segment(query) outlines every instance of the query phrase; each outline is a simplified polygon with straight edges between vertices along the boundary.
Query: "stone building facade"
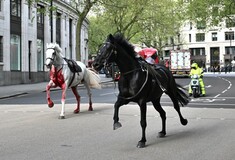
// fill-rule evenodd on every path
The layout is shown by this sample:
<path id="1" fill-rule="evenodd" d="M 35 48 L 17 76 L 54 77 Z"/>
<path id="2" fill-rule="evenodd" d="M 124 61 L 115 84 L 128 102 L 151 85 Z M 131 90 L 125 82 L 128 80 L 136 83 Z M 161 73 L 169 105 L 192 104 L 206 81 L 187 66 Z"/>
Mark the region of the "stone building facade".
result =
<path id="1" fill-rule="evenodd" d="M 179 34 L 175 37 L 170 39 L 167 46 L 164 49 L 164 55 L 165 59 L 169 59 L 170 54 L 170 50 L 174 50 L 178 49 L 185 50 L 191 50 L 191 61 L 197 62 L 201 66 L 209 71 L 213 68 L 222 68 L 228 65 L 231 65 L 232 60 L 235 58 L 235 38 L 234 34 L 235 30 L 235 18 L 232 23 L 225 20 L 221 23 L 219 27 L 206 28 L 202 25 L 195 23 L 189 22 L 185 22 L 181 29 L 180 28 Z"/>
<path id="2" fill-rule="evenodd" d="M 48 80 L 48 71 L 44 65 L 45 59 L 45 51 L 47 43 L 58 43 L 61 47 L 65 56 L 68 58 L 76 59 L 76 25 L 78 18 L 76 13 L 70 1 L 71 0 L 53 0 L 52 6 L 57 8 L 53 13 L 51 19 L 49 8 L 51 4 L 48 2 L 43 1 L 29 5 L 27 0 L 0 0 L 0 85 L 6 85 L 41 82 Z M 87 64 L 88 62 L 88 51 L 87 47 L 89 22 L 87 19 L 83 24 L 81 32 L 81 61 Z M 40 12 L 44 10 L 47 12 Z"/>

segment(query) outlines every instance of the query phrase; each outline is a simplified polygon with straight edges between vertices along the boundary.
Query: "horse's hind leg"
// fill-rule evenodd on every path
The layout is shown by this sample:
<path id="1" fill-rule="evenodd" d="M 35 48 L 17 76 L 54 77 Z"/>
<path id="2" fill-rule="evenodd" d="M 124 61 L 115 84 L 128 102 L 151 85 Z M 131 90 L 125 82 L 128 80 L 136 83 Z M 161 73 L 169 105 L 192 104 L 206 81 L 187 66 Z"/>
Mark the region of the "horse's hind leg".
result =
<path id="1" fill-rule="evenodd" d="M 74 111 L 74 113 L 79 113 L 80 111 L 80 96 L 77 91 L 77 87 L 75 86 L 76 87 L 71 87 L 72 90 L 76 98 L 77 102 L 77 107 Z"/>
<path id="2" fill-rule="evenodd" d="M 146 135 L 145 133 L 147 125 L 146 118 L 146 112 L 147 110 L 146 103 L 142 103 L 140 106 L 141 116 L 140 124 L 142 128 L 142 137 L 140 141 L 138 142 L 137 146 L 138 148 L 142 148 L 145 147 L 146 139 Z"/>
<path id="3" fill-rule="evenodd" d="M 162 122 L 162 129 L 158 134 L 159 137 L 165 137 L 166 133 L 166 113 L 163 109 L 160 103 L 160 98 L 157 99 L 152 101 L 154 108 L 159 112 Z"/>
<path id="4" fill-rule="evenodd" d="M 86 83 L 88 82 L 84 82 L 84 84 L 87 90 L 87 92 L 89 99 L 89 106 L 88 111 L 93 111 L 92 102 L 91 97 L 92 93 L 91 95 L 91 90 L 88 84 Z"/>
<path id="5" fill-rule="evenodd" d="M 173 96 L 174 95 L 168 94 L 171 99 L 173 102 L 174 107 L 178 114 L 180 118 L 181 124 L 183 125 L 187 125 L 188 122 L 187 119 L 184 119 L 181 113 L 179 104 L 178 100 Z"/>

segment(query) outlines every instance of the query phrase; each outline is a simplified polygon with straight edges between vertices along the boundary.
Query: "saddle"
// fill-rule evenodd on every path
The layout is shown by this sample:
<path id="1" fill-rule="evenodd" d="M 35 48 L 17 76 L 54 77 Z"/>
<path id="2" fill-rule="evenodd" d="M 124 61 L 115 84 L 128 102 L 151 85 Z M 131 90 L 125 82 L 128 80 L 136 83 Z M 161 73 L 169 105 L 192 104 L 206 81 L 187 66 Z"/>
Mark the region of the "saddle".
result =
<path id="1" fill-rule="evenodd" d="M 76 63 L 77 62 L 71 59 L 64 58 L 64 59 L 67 63 L 69 68 L 70 68 L 71 72 L 75 73 L 82 72 L 82 70 L 80 66 Z"/>
<path id="2" fill-rule="evenodd" d="M 157 64 L 159 65 L 155 65 L 147 63 L 146 61 L 141 58 L 142 59 L 138 59 L 138 60 L 142 67 L 143 68 L 146 70 L 150 71 L 149 72 L 153 77 L 153 81 L 156 81 L 158 85 L 159 85 L 163 92 L 166 92 L 166 88 L 162 85 L 158 77 L 162 77 L 163 76 L 159 73 L 162 72 L 165 76 L 166 79 L 167 77 L 167 76 L 161 65 Z"/>

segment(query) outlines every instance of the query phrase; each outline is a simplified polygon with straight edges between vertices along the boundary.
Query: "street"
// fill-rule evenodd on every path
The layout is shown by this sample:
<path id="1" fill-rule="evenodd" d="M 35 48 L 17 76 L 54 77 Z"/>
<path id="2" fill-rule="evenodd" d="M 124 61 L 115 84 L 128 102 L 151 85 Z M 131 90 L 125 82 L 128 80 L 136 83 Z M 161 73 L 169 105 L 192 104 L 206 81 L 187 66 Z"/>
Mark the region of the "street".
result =
<path id="1" fill-rule="evenodd" d="M 216 74 L 208 75 L 204 78 L 204 80 L 206 91 L 206 97 L 192 98 L 191 102 L 189 103 L 188 107 L 196 107 L 203 108 L 207 107 L 212 108 L 230 108 L 235 109 L 235 99 L 234 94 L 235 86 L 232 84 L 235 84 L 235 78 L 231 76 L 225 76 L 221 77 L 220 75 Z M 118 93 L 117 85 L 116 83 L 116 88 L 113 82 L 109 82 L 107 85 L 100 90 L 92 90 L 92 99 L 94 103 L 108 103 L 112 104 L 116 101 L 116 97 Z M 0 99 L 0 104 L 39 104 L 46 105 L 46 92 L 38 92 L 40 93 L 35 93 L 28 95 L 24 95 L 12 98 L 6 99 Z M 56 105 L 54 107 L 60 107 L 61 99 L 61 90 L 51 92 L 52 99 Z M 78 91 L 81 96 L 81 103 L 88 103 L 88 98 L 84 87 L 79 87 Z M 68 90 L 67 93 L 66 104 L 74 104 L 75 107 L 76 100 L 71 90 Z M 183 86 L 187 87 L 190 81 L 190 78 L 176 78 L 176 82 Z M 162 106 L 172 106 L 171 100 L 165 95 L 163 95 L 161 100 Z"/>
<path id="2" fill-rule="evenodd" d="M 147 147 L 143 149 L 136 148 L 136 144 L 140 140 L 141 132 L 141 128 L 139 123 L 140 117 L 139 107 L 134 102 L 120 108 L 120 121 L 124 127 L 114 131 L 112 128 L 113 106 L 118 92 L 112 82 L 101 90 L 93 90 L 93 104 L 94 112 L 87 111 L 88 107 L 86 91 L 83 87 L 78 89 L 81 96 L 81 113 L 77 114 L 73 114 L 73 110 L 76 106 L 75 96 L 68 90 L 66 101 L 65 115 L 66 119 L 62 120 L 58 119 L 61 107 L 60 103 L 61 91 L 53 91 L 51 94 L 56 106 L 52 108 L 48 108 L 46 102 L 46 92 L 28 94 L 12 98 L 4 99 L 0 99 L 0 113 L 1 117 L 0 134 L 0 155 L 2 160 L 27 160 L 38 159 L 43 160 L 49 159 L 62 160 L 66 159 L 97 160 L 120 160 L 141 159 L 148 160 L 153 159 L 168 160 L 172 159 L 177 160 L 222 160 L 230 160 L 234 159 L 235 141 L 235 102 L 234 91 L 235 77 L 224 77 L 211 75 L 204 78 L 206 89 L 206 97 L 193 98 L 188 106 L 181 108 L 183 116 L 189 120 L 188 126 L 182 126 L 169 98 L 165 95 L 162 96 L 161 102 L 167 114 L 167 134 L 165 138 L 158 138 L 157 134 L 161 129 L 161 120 L 159 115 L 149 103 L 147 118 L 148 125 L 146 131 Z M 177 78 L 177 82 L 183 86 L 187 86 L 190 80 L 187 78 Z"/>

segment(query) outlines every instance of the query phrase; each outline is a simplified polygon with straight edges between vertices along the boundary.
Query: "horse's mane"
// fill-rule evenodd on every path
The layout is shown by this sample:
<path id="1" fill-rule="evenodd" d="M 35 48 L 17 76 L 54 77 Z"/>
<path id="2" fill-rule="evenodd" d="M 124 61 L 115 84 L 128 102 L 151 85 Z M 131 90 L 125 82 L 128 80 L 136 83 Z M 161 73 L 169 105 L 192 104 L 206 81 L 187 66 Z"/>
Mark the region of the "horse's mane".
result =
<path id="1" fill-rule="evenodd" d="M 118 33 L 114 35 L 114 38 L 116 42 L 117 43 L 125 49 L 129 55 L 135 58 L 136 57 L 136 53 L 134 49 L 134 46 L 126 40 L 122 34 Z"/>
<path id="2" fill-rule="evenodd" d="M 59 52 L 60 56 L 64 57 L 63 53 L 62 55 L 62 50 L 59 45 L 60 44 L 54 43 L 49 43 L 48 45 L 47 43 L 47 48 L 52 48 L 56 50 L 58 54 Z"/>

